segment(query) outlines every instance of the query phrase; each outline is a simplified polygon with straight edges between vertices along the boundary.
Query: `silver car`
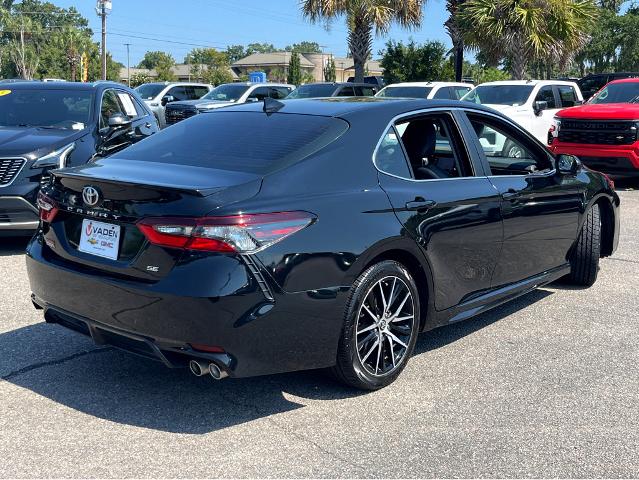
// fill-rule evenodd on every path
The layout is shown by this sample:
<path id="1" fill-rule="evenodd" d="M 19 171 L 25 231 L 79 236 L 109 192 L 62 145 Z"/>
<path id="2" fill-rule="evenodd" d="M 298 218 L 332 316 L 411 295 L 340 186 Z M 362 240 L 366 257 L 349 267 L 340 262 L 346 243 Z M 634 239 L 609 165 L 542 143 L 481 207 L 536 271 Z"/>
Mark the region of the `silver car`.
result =
<path id="1" fill-rule="evenodd" d="M 134 89 L 144 101 L 154 114 L 161 129 L 166 126 L 165 111 L 165 106 L 169 103 L 176 101 L 191 100 L 196 100 L 202 97 L 212 90 L 213 86 L 209 84 L 188 82 L 154 82 L 141 85 Z"/>

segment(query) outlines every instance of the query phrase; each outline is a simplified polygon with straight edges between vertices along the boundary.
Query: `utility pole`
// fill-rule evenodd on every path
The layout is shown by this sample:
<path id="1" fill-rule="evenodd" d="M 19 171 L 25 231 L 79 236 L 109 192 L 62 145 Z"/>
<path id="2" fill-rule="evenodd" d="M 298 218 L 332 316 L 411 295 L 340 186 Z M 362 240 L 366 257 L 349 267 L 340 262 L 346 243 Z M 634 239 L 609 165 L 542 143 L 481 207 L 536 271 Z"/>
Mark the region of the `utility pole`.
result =
<path id="1" fill-rule="evenodd" d="M 129 87 L 131 86 L 130 71 L 130 62 L 129 49 L 131 45 L 130 43 L 126 43 L 124 44 L 127 48 L 127 82 Z"/>
<path id="2" fill-rule="evenodd" d="M 112 8 L 112 0 L 97 0 L 96 12 L 101 18 L 102 29 L 101 34 L 101 72 L 102 80 L 107 80 L 107 67 L 106 63 L 107 58 L 106 56 L 107 52 L 106 47 L 106 17 L 110 12 Z"/>

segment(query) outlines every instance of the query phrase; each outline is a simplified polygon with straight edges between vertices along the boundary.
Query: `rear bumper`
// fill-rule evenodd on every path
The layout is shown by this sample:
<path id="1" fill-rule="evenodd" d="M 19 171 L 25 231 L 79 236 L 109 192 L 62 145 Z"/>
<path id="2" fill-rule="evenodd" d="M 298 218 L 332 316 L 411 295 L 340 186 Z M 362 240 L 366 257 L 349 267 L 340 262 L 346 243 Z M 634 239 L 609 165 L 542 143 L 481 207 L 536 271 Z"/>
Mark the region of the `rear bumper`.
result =
<path id="1" fill-rule="evenodd" d="M 594 170 L 617 176 L 635 176 L 639 175 L 639 145 L 614 146 L 594 145 L 588 145 L 561 143 L 554 139 L 554 143 L 550 147 L 551 151 L 556 154 L 569 154 L 578 156 L 585 165 Z"/>
<path id="2" fill-rule="evenodd" d="M 335 361 L 346 298 L 345 289 L 336 289 L 330 296 L 323 292 L 305 292 L 284 295 L 269 278 L 265 280 L 273 285 L 273 299 L 269 300 L 247 266 L 240 262 L 217 262 L 215 257 L 194 259 L 189 265 L 189 272 L 215 272 L 216 277 L 229 277 L 222 292 L 209 287 L 217 282 L 202 276 L 187 281 L 176 272 L 155 283 L 131 281 L 84 271 L 54 255 L 43 243 L 41 235 L 37 234 L 27 248 L 27 267 L 34 302 L 45 310 L 45 319 L 91 336 L 97 343 L 108 344 L 163 361 L 167 366 L 184 366 L 190 358 L 206 358 L 225 368 L 231 376 L 241 377 L 331 366 Z M 207 354 L 193 348 L 193 344 L 222 347 L 226 354 Z M 205 261 L 195 271 L 192 264 Z"/>

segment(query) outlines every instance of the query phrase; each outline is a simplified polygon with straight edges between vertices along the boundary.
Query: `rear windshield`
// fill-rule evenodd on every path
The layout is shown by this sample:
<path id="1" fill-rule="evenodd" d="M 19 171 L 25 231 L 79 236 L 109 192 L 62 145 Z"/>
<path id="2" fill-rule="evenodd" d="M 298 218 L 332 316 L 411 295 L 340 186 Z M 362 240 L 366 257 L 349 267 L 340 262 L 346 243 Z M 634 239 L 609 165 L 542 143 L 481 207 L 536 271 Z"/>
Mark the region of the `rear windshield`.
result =
<path id="1" fill-rule="evenodd" d="M 13 89 L 9 86 L 5 89 L 0 89 L 0 127 L 45 127 L 57 129 L 82 130 L 89 124 L 91 119 L 94 94 L 91 90 L 59 89 Z"/>
<path id="2" fill-rule="evenodd" d="M 376 96 L 379 97 L 390 97 L 413 98 L 427 98 L 433 87 L 419 87 L 415 86 L 411 87 L 407 86 L 405 87 L 387 87 L 381 90 Z"/>
<path id="3" fill-rule="evenodd" d="M 331 97 L 336 88 L 336 86 L 332 84 L 309 84 L 307 85 L 303 85 L 299 87 L 287 96 L 287 99 L 312 98 L 327 97 Z"/>
<path id="4" fill-rule="evenodd" d="M 348 122 L 330 117 L 290 114 L 267 114 L 260 112 L 233 112 L 220 110 L 215 112 L 203 113 L 174 125 L 122 151 L 117 158 L 202 167 L 265 175 L 302 160 L 335 140 L 348 129 Z"/>

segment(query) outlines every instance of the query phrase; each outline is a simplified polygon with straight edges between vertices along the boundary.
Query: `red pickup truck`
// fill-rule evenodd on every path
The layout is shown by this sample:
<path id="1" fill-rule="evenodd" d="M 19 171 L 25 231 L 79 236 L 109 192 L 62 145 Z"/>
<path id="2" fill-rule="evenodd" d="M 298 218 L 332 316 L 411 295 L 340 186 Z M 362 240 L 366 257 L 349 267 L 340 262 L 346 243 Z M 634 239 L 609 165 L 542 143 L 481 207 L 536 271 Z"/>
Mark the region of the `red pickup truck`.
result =
<path id="1" fill-rule="evenodd" d="M 549 147 L 555 154 L 572 154 L 578 156 L 587 167 L 615 176 L 639 176 L 639 78 L 630 78 L 610 82 L 590 99 L 586 104 L 562 110 L 556 114 L 554 123 L 550 130 L 548 138 Z"/>

